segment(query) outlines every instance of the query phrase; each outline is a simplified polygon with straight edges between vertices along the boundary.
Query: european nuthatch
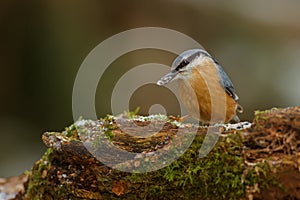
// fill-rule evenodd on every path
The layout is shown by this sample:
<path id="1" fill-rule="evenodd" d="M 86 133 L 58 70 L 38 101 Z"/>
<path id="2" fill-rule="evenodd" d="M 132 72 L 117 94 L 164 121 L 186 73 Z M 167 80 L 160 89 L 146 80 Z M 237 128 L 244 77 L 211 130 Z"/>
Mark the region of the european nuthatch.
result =
<path id="1" fill-rule="evenodd" d="M 172 65 L 171 71 L 160 79 L 157 83 L 160 86 L 178 78 L 179 82 L 179 94 L 182 101 L 190 114 L 195 118 L 202 122 L 228 122 L 232 120 L 238 122 L 239 119 L 235 112 L 242 112 L 242 107 L 237 103 L 238 97 L 235 92 L 234 87 L 230 79 L 221 66 L 209 53 L 201 49 L 191 49 L 193 50 L 188 50 L 179 55 L 174 61 Z"/>

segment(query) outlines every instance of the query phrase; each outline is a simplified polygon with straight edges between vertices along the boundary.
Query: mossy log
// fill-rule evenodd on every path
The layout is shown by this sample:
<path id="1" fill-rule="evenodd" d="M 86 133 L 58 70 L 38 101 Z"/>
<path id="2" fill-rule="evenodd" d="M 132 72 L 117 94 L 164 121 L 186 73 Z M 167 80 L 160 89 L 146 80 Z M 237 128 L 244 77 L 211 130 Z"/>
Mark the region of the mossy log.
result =
<path id="1" fill-rule="evenodd" d="M 181 122 L 174 118 L 165 118 L 161 116 L 147 117 L 130 116 L 118 118 L 110 116 L 98 121 L 82 120 L 70 126 L 63 133 L 49 132 L 43 134 L 43 141 L 49 148 L 43 157 L 35 163 L 31 171 L 27 173 L 28 179 L 24 185 L 24 189 L 14 199 L 273 199 L 300 199 L 300 107 L 282 109 L 273 109 L 261 112 L 257 110 L 253 122 L 248 124 L 246 122 L 230 125 L 214 125 L 218 140 L 210 152 L 204 158 L 198 155 L 209 127 L 200 125 L 193 136 L 192 142 L 184 152 L 176 152 L 176 147 L 185 146 L 186 138 L 194 129 L 193 125 Z M 157 170 L 151 168 L 160 157 L 155 152 L 168 152 L 173 150 L 172 155 L 180 155 L 175 161 Z M 112 146 L 124 151 L 134 153 L 124 159 L 122 155 L 117 158 L 111 150 Z M 146 173 L 130 173 L 135 171 L 144 167 L 148 168 Z M 161 127 L 155 134 L 151 134 L 157 125 Z M 136 133 L 132 135 L 125 133 L 124 129 Z M 148 126 L 149 133 L 144 131 L 143 126 Z M 85 125 L 79 131 L 78 124 Z M 121 128 L 119 119 L 125 127 Z M 180 128 L 181 134 L 177 134 Z M 109 165 L 105 165 L 106 161 Z"/>

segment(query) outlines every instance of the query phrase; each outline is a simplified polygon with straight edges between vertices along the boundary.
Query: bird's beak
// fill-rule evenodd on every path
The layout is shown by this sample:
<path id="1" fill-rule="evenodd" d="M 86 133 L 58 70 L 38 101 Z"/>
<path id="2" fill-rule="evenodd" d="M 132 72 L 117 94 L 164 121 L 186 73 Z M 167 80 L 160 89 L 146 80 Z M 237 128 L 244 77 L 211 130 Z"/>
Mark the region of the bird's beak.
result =
<path id="1" fill-rule="evenodd" d="M 166 84 L 175 79 L 175 78 L 178 74 L 178 71 L 174 70 L 173 70 L 167 74 L 161 78 L 161 79 L 157 81 L 157 85 L 161 86 Z"/>

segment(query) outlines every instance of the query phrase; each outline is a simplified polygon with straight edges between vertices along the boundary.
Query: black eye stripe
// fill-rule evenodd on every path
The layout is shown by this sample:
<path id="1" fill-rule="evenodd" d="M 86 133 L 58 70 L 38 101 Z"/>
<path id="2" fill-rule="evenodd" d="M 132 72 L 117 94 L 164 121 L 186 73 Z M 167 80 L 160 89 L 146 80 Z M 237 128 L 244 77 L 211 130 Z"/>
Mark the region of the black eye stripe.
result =
<path id="1" fill-rule="evenodd" d="M 190 56 L 186 58 L 183 58 L 179 65 L 174 69 L 177 71 L 178 71 L 190 63 L 197 57 L 200 55 L 200 52 L 197 52 L 195 53 Z"/>
<path id="2" fill-rule="evenodd" d="M 185 59 L 183 59 L 181 63 L 180 61 L 180 64 L 174 69 L 177 71 L 178 71 L 190 63 L 190 62 Z"/>
<path id="3" fill-rule="evenodd" d="M 208 53 L 201 51 L 199 51 L 195 53 L 186 58 L 182 58 L 182 60 L 179 64 L 175 69 L 177 71 L 178 71 L 186 66 L 190 63 L 196 58 L 200 56 L 201 54 L 212 59 L 216 64 L 218 64 L 216 60 L 210 55 Z"/>

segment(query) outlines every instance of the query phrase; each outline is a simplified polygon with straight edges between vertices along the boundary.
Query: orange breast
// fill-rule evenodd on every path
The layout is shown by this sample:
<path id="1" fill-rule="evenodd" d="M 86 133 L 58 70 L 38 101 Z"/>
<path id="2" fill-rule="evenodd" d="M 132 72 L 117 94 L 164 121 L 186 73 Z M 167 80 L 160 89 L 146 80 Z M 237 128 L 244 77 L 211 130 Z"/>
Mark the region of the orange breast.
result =
<path id="1" fill-rule="evenodd" d="M 209 58 L 200 66 L 192 69 L 190 76 L 179 80 L 179 92 L 183 103 L 188 111 L 192 116 L 200 121 L 209 122 L 227 122 L 231 120 L 235 116 L 236 112 L 237 104 L 235 100 L 225 92 L 224 88 L 220 85 L 217 70 L 215 66 Z"/>

